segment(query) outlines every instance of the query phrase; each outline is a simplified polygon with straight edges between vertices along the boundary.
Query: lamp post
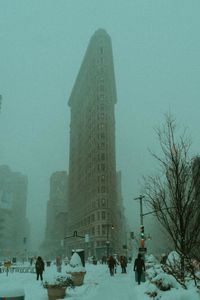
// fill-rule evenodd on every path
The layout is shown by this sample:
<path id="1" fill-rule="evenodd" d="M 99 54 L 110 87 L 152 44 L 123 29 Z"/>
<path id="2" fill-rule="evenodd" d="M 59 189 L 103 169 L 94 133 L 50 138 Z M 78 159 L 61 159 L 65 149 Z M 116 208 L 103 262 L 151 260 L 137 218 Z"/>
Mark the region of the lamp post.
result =
<path id="1" fill-rule="evenodd" d="M 106 250 L 107 258 L 109 256 L 110 248 L 110 244 L 109 235 L 110 237 L 109 231 L 110 225 L 113 230 L 114 228 L 115 227 L 111 224 L 106 224 L 107 229 L 106 234 Z"/>
<path id="2" fill-rule="evenodd" d="M 145 196 L 141 195 L 140 196 L 134 199 L 135 200 L 140 200 L 140 245 L 142 250 L 143 248 L 143 252 L 145 249 L 145 237 L 144 230 L 143 215 L 144 217 L 143 210 L 143 200 Z"/>
<path id="3" fill-rule="evenodd" d="M 106 250 L 107 258 L 109 255 L 109 251 L 110 241 L 108 239 L 106 242 Z"/>
<path id="4" fill-rule="evenodd" d="M 147 215 L 154 214 L 160 211 L 172 209 L 175 207 L 171 206 L 173 207 L 168 207 L 160 208 L 157 210 L 152 211 L 145 213 L 143 213 L 143 200 L 145 196 L 144 195 L 140 195 L 140 196 L 134 199 L 135 200 L 140 200 L 140 221 L 141 225 L 140 230 L 140 238 L 141 236 L 140 242 L 140 246 L 139 251 L 144 252 L 146 252 L 147 249 L 145 247 L 145 237 L 144 228 L 143 217 Z M 151 239 L 150 234 L 147 238 L 147 239 Z"/>

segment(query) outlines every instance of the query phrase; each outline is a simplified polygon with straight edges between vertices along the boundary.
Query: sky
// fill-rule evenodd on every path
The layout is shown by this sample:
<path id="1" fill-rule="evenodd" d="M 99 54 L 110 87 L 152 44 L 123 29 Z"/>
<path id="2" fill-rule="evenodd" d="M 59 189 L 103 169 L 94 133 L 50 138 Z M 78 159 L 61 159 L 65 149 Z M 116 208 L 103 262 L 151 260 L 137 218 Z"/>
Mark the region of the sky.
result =
<path id="1" fill-rule="evenodd" d="M 144 293 L 147 291 L 152 291 L 152 285 L 147 278 L 146 282 L 139 285 L 135 282 L 135 275 L 133 269 L 133 264 L 128 264 L 127 273 L 121 273 L 121 267 L 117 266 L 116 274 L 114 274 L 111 278 L 107 265 L 102 265 L 100 264 L 96 265 L 86 264 L 86 274 L 84 278 L 84 285 L 77 287 L 73 290 L 67 289 L 67 295 L 64 299 L 79 300 L 94 300 L 92 299 L 101 300 L 103 299 L 108 300 L 120 300 L 124 299 L 129 300 L 147 300 L 152 299 Z M 0 274 L 0 282 L 1 286 L 0 293 L 0 297 L 3 296 L 22 296 L 24 292 L 26 300 L 48 300 L 47 290 L 43 288 L 41 281 L 36 281 L 36 273 L 20 273 L 16 272 L 12 273 L 8 273 L 8 277 L 5 272 Z M 188 290 L 184 290 L 174 283 L 175 288 L 173 288 L 169 291 L 163 292 L 159 291 L 160 300 L 199 300 L 200 298 L 194 287 L 190 286 Z M 58 274 L 55 265 L 51 265 L 50 267 L 46 267 L 43 275 L 44 277 L 44 281 L 54 277 Z M 165 281 L 166 283 L 175 282 L 169 275 L 165 275 Z M 66 266 L 62 266 L 62 273 L 58 273 L 61 274 L 66 275 Z M 148 273 L 152 275 L 153 268 L 148 269 Z"/>
<path id="2" fill-rule="evenodd" d="M 200 94 L 200 42 L 199 35 L 200 21 L 199 14 L 200 4 L 199 0 L 100 0 L 33 0 L 0 0 L 0 93 L 3 97 L 0 115 L 0 164 L 8 164 L 12 171 L 19 171 L 29 177 L 27 214 L 31 222 L 34 246 L 38 245 L 44 237 L 46 206 L 49 196 L 49 178 L 54 171 L 68 170 L 70 111 L 68 105 L 68 100 L 90 39 L 97 29 L 104 28 L 111 37 L 112 42 L 118 101 L 115 108 L 116 128 L 116 148 L 117 170 L 122 170 L 122 190 L 127 219 L 132 230 L 139 228 L 139 203 L 133 200 L 142 192 L 142 177 L 155 171 L 156 166 L 148 150 L 159 151 L 158 144 L 154 128 L 164 123 L 164 113 L 171 112 L 181 129 L 186 127 L 192 140 L 191 155 L 199 154 L 200 144 L 199 128 Z"/>

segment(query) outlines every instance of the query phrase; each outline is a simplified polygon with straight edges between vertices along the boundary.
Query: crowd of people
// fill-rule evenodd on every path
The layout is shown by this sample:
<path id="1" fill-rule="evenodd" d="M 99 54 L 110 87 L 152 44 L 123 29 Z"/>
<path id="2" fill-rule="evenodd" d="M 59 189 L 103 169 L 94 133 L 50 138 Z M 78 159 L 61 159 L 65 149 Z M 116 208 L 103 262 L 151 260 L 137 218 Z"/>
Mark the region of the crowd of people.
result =
<path id="1" fill-rule="evenodd" d="M 117 265 L 120 265 L 121 267 L 121 273 L 127 273 L 127 269 L 126 271 L 127 265 L 127 258 L 123 255 L 118 258 L 111 255 L 110 255 L 107 260 L 108 267 L 110 272 L 111 277 L 112 276 L 116 273 Z M 143 257 L 141 253 L 139 253 L 137 258 L 136 258 L 134 262 L 133 271 L 135 271 L 135 279 L 138 283 L 139 284 L 144 281 L 145 281 L 145 263 Z"/>
<path id="2" fill-rule="evenodd" d="M 127 260 L 126 256 L 122 255 L 119 257 L 110 255 L 107 259 L 106 256 L 102 257 L 102 264 L 105 263 L 108 265 L 109 271 L 111 276 L 115 276 L 114 275 L 117 271 L 117 266 L 121 266 L 121 273 L 127 273 Z M 134 272 L 135 270 L 135 279 L 138 283 L 139 284 L 144 281 L 145 281 L 145 275 L 144 277 L 145 269 L 145 263 L 143 257 L 141 253 L 138 253 L 138 255 L 134 262 L 133 269 Z M 45 269 L 45 264 L 41 256 L 38 256 L 35 263 L 36 275 L 36 279 L 39 280 L 39 278 L 42 282 L 43 278 L 43 273 Z M 57 272 L 61 272 L 62 262 L 61 256 L 57 256 L 55 261 L 57 269 Z M 96 264 L 96 259 L 97 258 L 93 259 L 93 263 Z"/>

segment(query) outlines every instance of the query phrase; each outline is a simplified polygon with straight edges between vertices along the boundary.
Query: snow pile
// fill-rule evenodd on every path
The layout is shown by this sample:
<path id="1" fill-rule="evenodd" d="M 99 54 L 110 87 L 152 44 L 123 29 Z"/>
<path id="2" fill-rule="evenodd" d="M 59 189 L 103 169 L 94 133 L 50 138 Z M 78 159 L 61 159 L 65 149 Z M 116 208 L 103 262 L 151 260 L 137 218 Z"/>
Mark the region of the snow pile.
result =
<path id="1" fill-rule="evenodd" d="M 158 290 L 156 286 L 153 284 L 151 283 L 147 285 L 147 288 L 145 294 L 146 294 L 150 297 L 154 299 L 157 295 L 158 294 Z"/>
<path id="2" fill-rule="evenodd" d="M 146 294 L 151 298 L 158 300 L 178 300 L 180 299 L 176 297 L 180 292 L 181 288 L 173 276 L 167 274 L 162 271 L 161 273 L 155 276 L 155 277 L 145 284 L 145 294 Z M 178 292 L 176 294 L 176 291 L 180 291 Z M 173 298 L 172 296 L 173 294 Z"/>
<path id="3" fill-rule="evenodd" d="M 75 252 L 74 252 L 70 260 L 69 265 L 67 265 L 66 270 L 67 273 L 74 272 L 86 272 L 86 271 L 85 267 L 83 267 L 80 256 Z"/>
<path id="4" fill-rule="evenodd" d="M 62 286 L 69 285 L 70 279 L 71 281 L 71 276 L 69 275 L 64 274 L 66 273 L 55 272 L 53 273 L 48 273 L 48 274 L 44 276 L 44 283 L 43 285 L 44 287 L 56 285 L 57 286 Z"/>
<path id="5" fill-rule="evenodd" d="M 172 288 L 178 288 L 179 286 L 179 285 L 173 276 L 165 273 L 163 272 L 162 272 L 159 274 L 150 281 L 155 284 L 158 288 L 159 290 L 166 291 L 171 289 Z"/>
<path id="6" fill-rule="evenodd" d="M 171 251 L 173 252 L 170 252 L 167 258 L 167 261 L 166 262 L 168 265 L 175 266 L 178 264 L 180 264 L 180 255 L 175 251 Z"/>
<path id="7" fill-rule="evenodd" d="M 146 270 L 146 275 L 147 277 L 150 281 L 163 271 L 160 265 L 158 264 L 156 264 L 152 266 Z"/>
<path id="8" fill-rule="evenodd" d="M 145 257 L 145 263 L 146 269 L 148 269 L 156 265 L 157 263 L 158 265 L 158 260 L 156 259 L 154 255 L 151 254 L 151 255 Z"/>
<path id="9" fill-rule="evenodd" d="M 172 275 L 165 273 L 160 264 L 154 264 L 153 266 L 146 270 L 146 276 L 147 280 L 145 284 L 143 285 L 144 289 L 144 294 L 148 295 L 151 299 L 160 300 L 200 300 L 200 291 L 195 286 L 194 281 L 190 279 L 187 283 L 187 290 L 182 287 L 176 280 Z M 168 263 L 176 266 L 180 260 L 180 256 L 174 251 L 168 255 Z"/>
<path id="10" fill-rule="evenodd" d="M 145 285 L 145 294 L 147 294 L 150 298 L 162 300 L 166 300 L 170 298 L 170 300 L 178 300 L 180 299 L 176 297 L 176 290 L 179 290 L 180 286 L 172 275 L 170 275 L 164 272 L 160 264 L 156 264 L 146 270 L 146 275 L 148 280 Z M 169 292 L 173 290 L 173 293 Z M 171 297 L 171 294 L 173 294 L 173 297 Z"/>
<path id="11" fill-rule="evenodd" d="M 151 254 L 145 257 L 145 264 L 146 262 L 149 263 L 154 263 L 154 264 L 158 262 L 154 255 Z"/>

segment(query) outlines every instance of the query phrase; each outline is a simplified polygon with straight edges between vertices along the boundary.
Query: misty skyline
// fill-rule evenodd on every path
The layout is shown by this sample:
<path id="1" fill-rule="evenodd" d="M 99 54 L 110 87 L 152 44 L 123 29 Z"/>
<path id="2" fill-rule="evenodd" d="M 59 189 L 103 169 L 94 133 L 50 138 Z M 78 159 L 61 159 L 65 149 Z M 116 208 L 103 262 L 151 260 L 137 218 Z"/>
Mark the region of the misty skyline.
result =
<path id="1" fill-rule="evenodd" d="M 36 241 L 43 238 L 46 221 L 46 204 L 49 198 L 49 182 L 51 174 L 56 171 L 68 170 L 70 109 L 67 104 L 90 38 L 97 29 L 102 28 L 111 36 L 112 44 L 118 102 L 115 106 L 116 136 L 116 148 L 117 170 L 122 170 L 122 190 L 127 217 L 133 231 L 137 228 L 138 223 L 139 205 L 132 200 L 141 193 L 141 177 L 155 171 L 156 167 L 147 149 L 158 151 L 159 147 L 154 128 L 164 122 L 164 114 L 170 111 L 182 129 L 187 128 L 192 140 L 191 155 L 199 154 L 200 145 L 198 117 L 200 109 L 200 60 L 199 17 L 200 1 L 194 1 L 134 1 L 130 0 L 122 1 L 107 0 L 97 1 L 52 1 L 0 0 L 0 22 L 1 52 L 0 67 L 0 93 L 3 97 L 0 115 L 0 165 L 6 164 L 14 171 L 18 171 L 28 176 L 28 214 Z"/>

